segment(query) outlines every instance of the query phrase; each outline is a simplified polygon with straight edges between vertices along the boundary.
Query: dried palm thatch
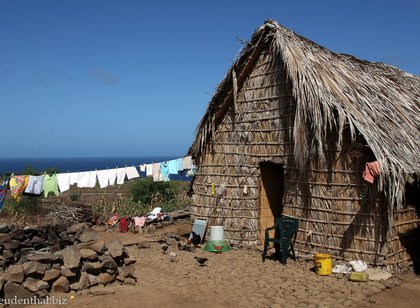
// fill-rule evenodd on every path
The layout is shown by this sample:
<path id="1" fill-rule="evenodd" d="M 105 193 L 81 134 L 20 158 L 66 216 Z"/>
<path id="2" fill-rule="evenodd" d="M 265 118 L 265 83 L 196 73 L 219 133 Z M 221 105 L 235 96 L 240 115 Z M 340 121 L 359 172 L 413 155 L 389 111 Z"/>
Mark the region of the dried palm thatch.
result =
<path id="1" fill-rule="evenodd" d="M 251 40 L 240 54 L 237 60 L 218 87 L 203 117 L 198 126 L 196 138 L 190 150 L 198 159 L 207 143 L 212 137 L 217 126 L 230 107 L 234 104 L 235 88 L 240 87 L 252 66 L 264 48 L 270 49 L 277 57 L 281 58 L 292 85 L 293 95 L 296 101 L 296 112 L 293 129 L 294 155 L 297 166 L 302 168 L 315 154 L 319 160 L 325 160 L 324 153 L 328 131 L 332 129 L 338 132 L 337 148 L 341 148 L 344 128 L 349 127 L 353 142 L 358 131 L 362 135 L 378 160 L 382 163 L 382 174 L 380 178 L 380 188 L 386 190 L 391 208 L 395 205 L 401 208 L 405 189 L 405 182 L 413 182 L 413 175 L 420 175 L 420 82 L 420 77 L 402 71 L 397 68 L 380 63 L 373 63 L 361 60 L 349 55 L 337 54 L 281 26 L 277 22 L 269 20 L 255 32 Z"/>
<path id="2" fill-rule="evenodd" d="M 336 54 L 282 27 L 274 21 L 268 21 L 256 31 L 218 87 L 198 127 L 197 136 L 189 152 L 195 156 L 198 168 L 193 184 L 193 215 L 208 218 L 211 223 L 224 225 L 226 239 L 251 245 L 259 243 L 265 227 L 279 212 L 299 218 L 301 222 L 297 242 L 297 251 L 325 250 L 332 253 L 338 258 L 349 259 L 362 258 L 371 264 L 398 265 L 401 260 L 409 260 L 408 248 L 420 231 L 420 221 L 413 201 L 404 200 L 406 184 L 414 178 L 418 181 L 420 166 L 419 104 L 420 78 L 383 64 L 358 60 L 352 56 Z M 364 163 L 374 159 L 381 160 L 383 170 L 379 182 L 369 186 L 361 179 Z M 280 188 L 282 194 L 272 194 Z M 281 172 L 283 178 L 275 178 Z"/>

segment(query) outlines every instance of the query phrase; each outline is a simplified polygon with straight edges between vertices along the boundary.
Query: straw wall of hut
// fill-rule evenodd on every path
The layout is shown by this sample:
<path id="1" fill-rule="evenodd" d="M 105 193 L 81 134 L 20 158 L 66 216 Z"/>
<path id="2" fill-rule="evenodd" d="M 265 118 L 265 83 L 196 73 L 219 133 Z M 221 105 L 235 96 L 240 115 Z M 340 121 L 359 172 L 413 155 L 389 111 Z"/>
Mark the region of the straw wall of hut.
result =
<path id="1" fill-rule="evenodd" d="M 418 246 L 416 239 L 420 234 L 419 204 L 415 197 L 419 190 L 415 180 L 420 168 L 418 158 L 412 149 L 419 149 L 418 131 L 419 107 L 417 100 L 411 105 L 407 103 L 412 97 L 400 88 L 402 105 L 390 105 L 399 115 L 410 111 L 401 118 L 409 120 L 402 125 L 398 120 L 389 122 L 390 128 L 399 128 L 398 138 L 405 140 L 400 150 L 406 159 L 401 163 L 393 149 L 385 149 L 380 142 L 387 146 L 395 140 L 379 131 L 369 132 L 373 122 L 364 123 L 357 113 L 367 117 L 362 108 L 369 102 L 369 97 L 356 97 L 353 102 L 347 95 L 352 91 L 348 82 L 353 71 L 338 61 L 332 69 L 324 68 L 337 56 L 340 61 L 350 61 L 355 70 L 362 68 L 364 74 L 377 73 L 377 65 L 361 63 L 347 56 L 338 56 L 270 21 L 258 30 L 219 86 L 200 124 L 196 139 L 191 149 L 198 167 L 193 183 L 193 212 L 196 217 L 207 218 L 210 225 L 223 225 L 226 239 L 232 242 L 256 245 L 261 243 L 265 228 L 272 225 L 275 218 L 283 214 L 299 218 L 300 227 L 295 248 L 299 253 L 329 252 L 339 259 L 361 259 L 371 264 L 387 266 L 392 269 L 408 266 Z M 366 162 L 379 159 L 383 165 L 383 175 L 372 185 L 364 181 L 362 175 Z M 373 92 L 374 99 L 379 98 L 380 108 L 384 108 L 382 120 L 387 121 L 389 117 L 382 101 L 390 99 L 396 93 L 386 93 L 383 98 Z M 420 79 L 413 78 L 408 88 L 420 93 Z M 326 73 L 316 76 L 322 68 L 329 72 L 337 70 L 330 76 Z M 407 193 L 405 186 L 408 179 L 414 179 Z M 332 90 L 341 101 L 327 95 Z M 339 86 L 344 88 L 342 94 L 337 90 Z M 317 55 L 326 63 L 321 65 Z M 343 70 L 342 76 L 338 76 L 339 69 Z M 389 76 L 400 71 L 390 71 Z M 367 101 L 356 106 L 361 100 Z M 410 167 L 414 177 L 410 175 Z"/>

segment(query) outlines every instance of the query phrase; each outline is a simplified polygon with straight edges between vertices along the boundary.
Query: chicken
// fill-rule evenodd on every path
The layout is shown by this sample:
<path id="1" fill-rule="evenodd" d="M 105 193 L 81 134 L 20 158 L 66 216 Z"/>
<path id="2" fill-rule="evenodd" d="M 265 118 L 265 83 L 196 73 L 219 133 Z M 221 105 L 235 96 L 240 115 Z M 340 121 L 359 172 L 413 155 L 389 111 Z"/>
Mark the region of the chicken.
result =
<path id="1" fill-rule="evenodd" d="M 177 260 L 176 261 L 177 254 L 176 253 L 171 251 L 169 255 L 170 255 L 170 261 L 172 262 L 176 262 Z"/>
<path id="2" fill-rule="evenodd" d="M 162 244 L 161 245 L 161 249 L 162 253 L 164 253 L 165 254 L 169 246 L 167 245 L 169 244 L 164 243 Z"/>
<path id="3" fill-rule="evenodd" d="M 194 258 L 195 258 L 199 265 L 200 266 L 205 266 L 207 261 L 208 261 L 208 259 L 203 257 L 199 257 L 195 256 Z"/>

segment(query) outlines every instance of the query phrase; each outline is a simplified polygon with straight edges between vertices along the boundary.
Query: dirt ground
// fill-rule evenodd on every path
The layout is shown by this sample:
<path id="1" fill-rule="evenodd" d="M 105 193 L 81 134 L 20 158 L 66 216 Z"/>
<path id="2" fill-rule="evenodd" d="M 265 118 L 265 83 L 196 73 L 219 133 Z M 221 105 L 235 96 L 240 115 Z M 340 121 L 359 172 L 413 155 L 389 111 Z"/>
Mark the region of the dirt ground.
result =
<path id="1" fill-rule="evenodd" d="M 300 260 L 296 261 L 290 260 L 286 267 L 273 260 L 267 260 L 264 264 L 261 259 L 261 253 L 254 249 L 235 249 L 219 255 L 207 252 L 199 248 L 195 252 L 180 251 L 175 247 L 171 246 L 166 254 L 161 253 L 159 240 L 166 234 L 175 234 L 186 235 L 191 231 L 191 225 L 186 223 L 177 223 L 147 235 L 112 233 L 100 230 L 102 239 L 119 238 L 127 245 L 130 256 L 136 259 L 136 276 L 138 280 L 136 286 L 121 286 L 117 284 L 95 289 L 111 294 L 99 295 L 72 293 L 63 296 L 69 298 L 68 307 L 201 307 L 316 307 L 420 307 L 420 277 L 412 273 L 407 273 L 392 279 L 388 287 L 378 282 L 356 283 L 330 276 L 326 277 L 317 276 L 312 270 L 313 262 Z M 199 267 L 193 256 L 202 256 L 208 258 L 208 266 Z M 138 249 L 136 242 L 150 242 L 150 248 Z M 177 262 L 170 262 L 169 251 L 177 252 Z"/>

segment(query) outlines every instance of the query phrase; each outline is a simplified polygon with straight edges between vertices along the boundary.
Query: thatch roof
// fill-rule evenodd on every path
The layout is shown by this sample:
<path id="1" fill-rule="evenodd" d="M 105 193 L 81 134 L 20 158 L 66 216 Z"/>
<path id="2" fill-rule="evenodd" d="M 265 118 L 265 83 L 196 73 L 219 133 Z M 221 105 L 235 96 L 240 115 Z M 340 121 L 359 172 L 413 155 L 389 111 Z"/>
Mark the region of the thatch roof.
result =
<path id="1" fill-rule="evenodd" d="M 392 206 L 402 204 L 405 183 L 414 175 L 418 176 L 420 172 L 420 77 L 381 63 L 374 63 L 358 59 L 352 56 L 335 53 L 283 27 L 276 22 L 269 20 L 256 31 L 218 87 L 198 127 L 196 138 L 190 150 L 198 158 L 211 138 L 215 129 L 232 104 L 236 85 L 239 89 L 262 50 L 268 49 L 281 59 L 293 88 L 293 95 L 296 101 L 296 111 L 293 134 L 296 164 L 302 167 L 314 154 L 323 160 L 323 151 L 326 141 L 327 128 L 339 131 L 340 140 L 336 146 L 341 146 L 341 139 L 344 128 L 349 126 L 353 140 L 358 132 L 363 136 L 377 159 L 381 161 L 383 170 L 380 182 L 381 188 L 385 185 Z"/>

